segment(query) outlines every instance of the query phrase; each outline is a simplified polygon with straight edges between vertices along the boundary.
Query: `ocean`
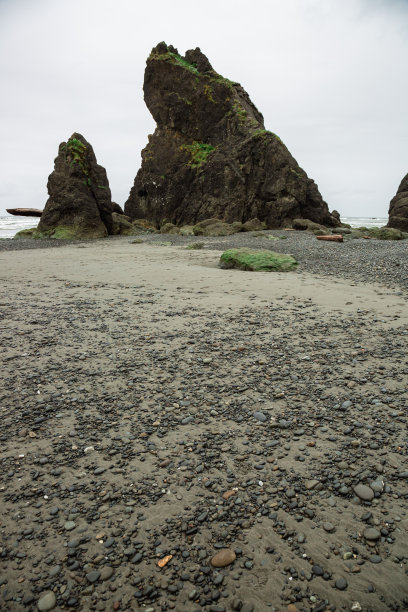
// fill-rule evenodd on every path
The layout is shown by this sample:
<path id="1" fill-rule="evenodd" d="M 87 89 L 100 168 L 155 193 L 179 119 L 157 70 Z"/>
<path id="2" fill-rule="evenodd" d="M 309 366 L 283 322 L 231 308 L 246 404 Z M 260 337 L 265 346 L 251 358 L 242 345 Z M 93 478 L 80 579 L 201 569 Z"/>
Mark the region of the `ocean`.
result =
<path id="1" fill-rule="evenodd" d="M 7 214 L 0 216 L 0 238 L 13 238 L 16 233 L 21 230 L 36 227 L 40 219 L 36 217 L 20 217 Z M 385 217 L 341 217 L 342 222 L 351 225 L 351 227 L 358 227 L 362 226 L 367 227 L 381 227 L 387 224 L 388 219 Z"/>

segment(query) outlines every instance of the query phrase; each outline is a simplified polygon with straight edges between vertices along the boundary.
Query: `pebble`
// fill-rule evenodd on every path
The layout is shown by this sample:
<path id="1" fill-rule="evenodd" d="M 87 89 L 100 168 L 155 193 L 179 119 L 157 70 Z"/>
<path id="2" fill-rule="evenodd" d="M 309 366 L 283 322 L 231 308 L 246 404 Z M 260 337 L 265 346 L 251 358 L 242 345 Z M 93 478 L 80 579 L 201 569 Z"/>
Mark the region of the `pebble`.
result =
<path id="1" fill-rule="evenodd" d="M 211 563 L 213 567 L 224 567 L 229 565 L 235 561 L 236 557 L 236 553 L 231 549 L 222 549 L 211 558 Z"/>
<path id="2" fill-rule="evenodd" d="M 38 610 L 42 612 L 45 612 L 54 608 L 56 604 L 56 597 L 54 593 L 55 592 L 49 591 L 42 595 L 38 601 L 37 606 Z"/>
<path id="3" fill-rule="evenodd" d="M 369 527 L 364 530 L 363 534 L 366 540 L 375 541 L 381 538 L 381 533 L 376 529 L 372 527 Z"/>
<path id="4" fill-rule="evenodd" d="M 374 492 L 371 488 L 366 485 L 360 483 L 360 484 L 356 485 L 353 489 L 355 493 L 361 500 L 366 501 L 371 501 L 374 497 Z"/>
<path id="5" fill-rule="evenodd" d="M 268 417 L 263 413 L 258 411 L 255 411 L 253 414 L 254 418 L 259 421 L 262 422 L 266 422 Z"/>
<path id="6" fill-rule="evenodd" d="M 343 577 L 341 577 L 335 581 L 335 587 L 339 590 L 343 590 L 347 589 L 348 585 L 348 584 L 345 578 Z"/>
<path id="7" fill-rule="evenodd" d="M 87 580 L 92 584 L 96 582 L 100 577 L 101 576 L 101 572 L 98 570 L 93 570 L 89 572 L 86 575 Z"/>
<path id="8" fill-rule="evenodd" d="M 68 521 L 64 523 L 64 528 L 66 531 L 70 531 L 72 530 L 76 527 L 76 523 L 73 521 Z"/>
<path id="9" fill-rule="evenodd" d="M 107 580 L 113 576 L 114 570 L 111 566 L 103 566 L 100 572 L 100 580 L 103 580 L 101 581 Z"/>

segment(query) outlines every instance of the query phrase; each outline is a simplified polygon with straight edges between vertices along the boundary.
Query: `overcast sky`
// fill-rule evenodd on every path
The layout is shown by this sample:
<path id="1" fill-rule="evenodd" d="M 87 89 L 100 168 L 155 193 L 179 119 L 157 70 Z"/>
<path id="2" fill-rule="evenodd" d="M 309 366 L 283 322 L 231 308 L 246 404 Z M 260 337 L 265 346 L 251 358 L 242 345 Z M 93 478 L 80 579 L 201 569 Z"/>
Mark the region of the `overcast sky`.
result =
<path id="1" fill-rule="evenodd" d="M 43 208 L 47 198 L 46 185 L 60 142 L 68 139 L 73 131 L 81 132 L 92 144 L 99 163 L 106 167 L 114 201 L 124 204 L 141 161 L 140 153 L 155 125 L 143 101 L 142 86 L 146 59 L 152 47 L 164 40 L 182 52 L 199 46 L 219 73 L 242 84 L 264 117 L 266 128 L 278 134 L 301 166 L 315 180 L 330 209 L 338 209 L 343 216 L 387 216 L 389 202 L 408 169 L 408 0 L 207 0 L 201 3 L 190 0 L 40 0 L 0 0 L 0 170 L 0 211 L 17 206 Z"/>

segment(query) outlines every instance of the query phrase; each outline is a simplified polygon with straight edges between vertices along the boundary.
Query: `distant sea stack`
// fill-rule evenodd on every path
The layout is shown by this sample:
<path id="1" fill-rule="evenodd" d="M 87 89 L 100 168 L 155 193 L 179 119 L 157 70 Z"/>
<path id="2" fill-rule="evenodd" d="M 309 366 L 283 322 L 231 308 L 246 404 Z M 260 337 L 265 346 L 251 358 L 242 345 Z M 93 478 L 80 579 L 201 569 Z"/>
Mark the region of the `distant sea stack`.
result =
<path id="1" fill-rule="evenodd" d="M 389 217 L 387 227 L 399 229 L 404 232 L 408 232 L 408 173 L 402 180 L 396 194 L 390 203 L 389 210 Z"/>
<path id="2" fill-rule="evenodd" d="M 125 213 L 133 219 L 146 218 L 158 227 L 166 221 L 177 225 L 194 224 L 207 218 L 218 218 L 230 223 L 258 218 L 270 228 L 278 228 L 286 225 L 296 218 L 304 218 L 328 226 L 338 226 L 339 218 L 331 215 L 315 183 L 298 164 L 278 136 L 265 129 L 263 118 L 241 85 L 230 81 L 214 71 L 209 61 L 199 48 L 187 51 L 183 58 L 174 47 L 162 42 L 153 49 L 147 61 L 144 80 L 144 93 L 145 101 L 158 126 L 142 153 L 142 165 L 136 177 L 125 207 Z"/>
<path id="3" fill-rule="evenodd" d="M 47 186 L 49 196 L 40 220 L 37 230 L 40 234 L 55 238 L 87 239 L 103 237 L 113 233 L 112 206 L 111 193 L 105 169 L 98 164 L 92 147 L 81 134 L 74 133 L 68 141 L 60 144 L 57 158 L 54 163 L 54 170 L 49 177 Z"/>

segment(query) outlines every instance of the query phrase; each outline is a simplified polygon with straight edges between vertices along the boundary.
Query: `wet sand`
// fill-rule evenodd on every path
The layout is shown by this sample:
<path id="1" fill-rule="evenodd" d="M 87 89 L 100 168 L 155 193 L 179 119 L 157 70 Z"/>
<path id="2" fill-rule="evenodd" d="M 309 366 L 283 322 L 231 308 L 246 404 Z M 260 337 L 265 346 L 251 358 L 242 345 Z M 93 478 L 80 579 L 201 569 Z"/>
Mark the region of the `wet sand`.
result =
<path id="1" fill-rule="evenodd" d="M 2 525 L 0 600 L 5 611 L 42 609 L 222 611 L 227 610 L 402 610 L 407 604 L 407 495 L 407 369 L 408 311 L 406 297 L 400 286 L 391 287 L 305 271 L 301 264 L 297 273 L 253 273 L 219 269 L 217 250 L 187 250 L 181 245 L 135 244 L 133 238 L 41 249 L 1 252 L 1 341 L 3 362 L 1 483 Z M 210 560 L 221 549 L 234 550 L 235 560 L 222 568 L 214 568 Z M 156 563 L 169 554 L 173 558 L 161 569 Z"/>

